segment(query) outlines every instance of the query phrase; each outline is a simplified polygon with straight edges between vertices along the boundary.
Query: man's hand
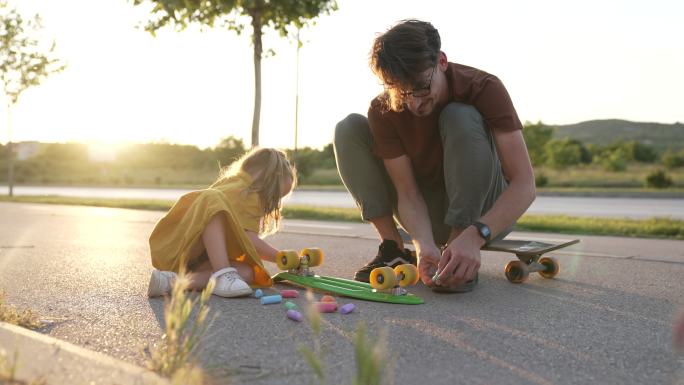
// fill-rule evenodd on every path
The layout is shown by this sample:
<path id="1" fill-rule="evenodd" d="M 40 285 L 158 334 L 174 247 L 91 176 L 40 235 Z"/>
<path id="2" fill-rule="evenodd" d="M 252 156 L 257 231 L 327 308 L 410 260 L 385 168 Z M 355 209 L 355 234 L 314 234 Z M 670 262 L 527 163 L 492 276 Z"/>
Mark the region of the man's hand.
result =
<path id="1" fill-rule="evenodd" d="M 457 237 L 450 242 L 442 254 L 442 257 L 438 264 L 438 270 L 439 274 L 435 283 L 442 286 L 449 287 L 453 287 L 466 282 L 474 278 L 480 267 L 481 256 L 480 249 L 485 242 L 479 234 L 474 226 L 470 226 Z"/>
<path id="2" fill-rule="evenodd" d="M 431 287 L 435 285 L 432 279 L 433 275 L 437 272 L 441 255 L 440 251 L 435 244 L 422 247 L 416 246 L 416 252 L 418 259 L 418 268 L 420 277 L 423 283 L 428 286 Z"/>

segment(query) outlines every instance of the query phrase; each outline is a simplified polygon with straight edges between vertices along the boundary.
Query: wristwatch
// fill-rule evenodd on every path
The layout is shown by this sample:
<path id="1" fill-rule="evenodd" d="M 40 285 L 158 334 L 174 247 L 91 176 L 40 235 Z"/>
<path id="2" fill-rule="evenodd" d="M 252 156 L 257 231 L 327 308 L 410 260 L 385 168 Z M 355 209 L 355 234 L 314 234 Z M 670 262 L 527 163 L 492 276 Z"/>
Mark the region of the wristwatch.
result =
<path id="1" fill-rule="evenodd" d="M 476 227 L 480 236 L 487 242 L 489 242 L 491 237 L 491 231 L 489 227 L 485 224 L 481 222 L 477 221 L 474 221 L 472 225 Z"/>

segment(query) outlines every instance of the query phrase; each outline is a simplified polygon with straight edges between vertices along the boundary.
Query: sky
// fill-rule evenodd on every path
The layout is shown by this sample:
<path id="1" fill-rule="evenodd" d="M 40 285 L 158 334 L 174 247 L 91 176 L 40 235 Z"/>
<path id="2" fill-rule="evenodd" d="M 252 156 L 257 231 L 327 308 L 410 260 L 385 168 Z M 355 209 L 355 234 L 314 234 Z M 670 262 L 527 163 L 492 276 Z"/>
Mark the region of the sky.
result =
<path id="1" fill-rule="evenodd" d="M 684 122 L 684 2 L 676 0 L 561 0 L 484 0 L 478 1 L 338 0 L 339 11 L 318 17 L 316 25 L 300 31 L 304 44 L 300 50 L 298 146 L 322 147 L 331 142 L 335 124 L 351 112 L 366 113 L 369 101 L 383 89 L 368 67 L 368 55 L 374 37 L 401 19 L 414 18 L 430 21 L 440 32 L 443 49 L 450 61 L 473 66 L 498 76 L 505 84 L 522 121 L 567 124 L 596 119 L 619 119 L 665 123 Z M 65 71 L 24 92 L 11 112 L 11 135 L 7 126 L 7 112 L 0 107 L 0 140 L 54 142 L 85 141 L 105 152 L 131 142 L 167 142 L 212 147 L 231 134 L 250 144 L 254 89 L 253 54 L 249 27 L 241 36 L 221 28 L 200 30 L 199 25 L 180 32 L 167 28 L 153 36 L 138 27 L 149 18 L 149 6 L 133 6 L 131 0 L 9 0 L 26 16 L 40 13 L 44 27 L 39 38 L 56 42 L 56 55 L 68 65 Z M 262 104 L 260 145 L 292 149 L 295 143 L 295 98 L 297 86 L 296 43 L 268 31 L 264 37 L 264 49 L 273 49 L 277 54 L 262 61 Z"/>

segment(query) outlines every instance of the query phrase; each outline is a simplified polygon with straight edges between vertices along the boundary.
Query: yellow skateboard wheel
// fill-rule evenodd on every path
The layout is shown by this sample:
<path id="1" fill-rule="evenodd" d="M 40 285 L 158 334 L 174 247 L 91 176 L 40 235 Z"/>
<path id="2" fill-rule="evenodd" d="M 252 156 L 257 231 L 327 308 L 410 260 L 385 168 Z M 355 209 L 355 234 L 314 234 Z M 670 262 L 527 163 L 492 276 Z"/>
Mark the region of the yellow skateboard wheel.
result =
<path id="1" fill-rule="evenodd" d="M 518 260 L 519 261 L 512 261 L 507 264 L 505 268 L 505 274 L 508 280 L 512 283 L 522 283 L 527 279 L 529 275 L 529 271 L 526 264 Z"/>
<path id="2" fill-rule="evenodd" d="M 554 278 L 559 272 L 559 264 L 556 258 L 552 257 L 543 257 L 539 259 L 539 263 L 545 266 L 546 269 L 543 271 L 539 271 L 540 275 L 545 278 L 550 279 Z"/>
<path id="3" fill-rule="evenodd" d="M 302 250 L 300 254 L 302 258 L 308 255 L 309 262 L 309 266 L 314 267 L 322 265 L 324 258 L 324 254 L 322 250 L 318 248 L 306 248 Z"/>
<path id="4" fill-rule="evenodd" d="M 407 287 L 405 286 L 415 285 L 418 281 L 419 275 L 416 266 L 409 264 L 403 264 L 394 268 L 394 272 L 399 282 L 398 282 L 401 287 Z"/>
<path id="5" fill-rule="evenodd" d="M 376 268 L 372 270 L 370 275 L 369 282 L 371 287 L 375 289 L 381 290 L 393 288 L 397 285 L 397 278 L 394 271 L 391 267 L 386 266 L 384 267 Z"/>
<path id="6" fill-rule="evenodd" d="M 297 268 L 299 265 L 299 257 L 296 252 L 297 251 L 291 250 L 282 250 L 277 253 L 276 258 L 276 264 L 280 270 L 287 270 Z"/>

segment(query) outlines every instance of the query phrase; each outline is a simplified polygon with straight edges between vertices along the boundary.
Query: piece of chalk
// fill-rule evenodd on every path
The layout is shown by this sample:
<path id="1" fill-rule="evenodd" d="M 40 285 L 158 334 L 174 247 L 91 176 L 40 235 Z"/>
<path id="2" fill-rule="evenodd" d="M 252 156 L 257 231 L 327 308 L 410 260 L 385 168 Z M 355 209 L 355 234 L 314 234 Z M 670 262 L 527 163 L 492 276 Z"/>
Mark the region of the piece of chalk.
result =
<path id="1" fill-rule="evenodd" d="M 334 297 L 330 295 L 325 295 L 321 298 L 321 302 L 330 302 L 335 303 L 336 301 Z"/>
<path id="2" fill-rule="evenodd" d="M 356 306 L 352 303 L 348 303 L 340 307 L 339 312 L 342 314 L 348 314 L 354 311 L 355 307 Z"/>
<path id="3" fill-rule="evenodd" d="M 284 307 L 289 310 L 294 310 L 298 309 L 298 306 L 294 303 L 290 301 L 286 301 L 284 304 Z"/>
<path id="4" fill-rule="evenodd" d="M 317 302 L 316 305 L 318 311 L 322 313 L 332 313 L 337 311 L 337 303 L 329 302 Z"/>
<path id="5" fill-rule="evenodd" d="M 283 298 L 298 298 L 299 296 L 299 292 L 296 290 L 282 290 L 281 289 L 280 294 Z"/>
<path id="6" fill-rule="evenodd" d="M 265 296 L 261 297 L 261 303 L 262 305 L 275 304 L 281 303 L 282 299 L 282 295 L 271 295 L 269 296 Z"/>
<path id="7" fill-rule="evenodd" d="M 254 294 L 255 299 L 256 298 L 260 298 L 263 297 L 263 291 L 261 289 L 257 289 Z"/>
<path id="8" fill-rule="evenodd" d="M 299 322 L 303 321 L 303 315 L 299 312 L 295 310 L 291 309 L 286 311 L 287 318 L 288 318 L 294 321 Z"/>

